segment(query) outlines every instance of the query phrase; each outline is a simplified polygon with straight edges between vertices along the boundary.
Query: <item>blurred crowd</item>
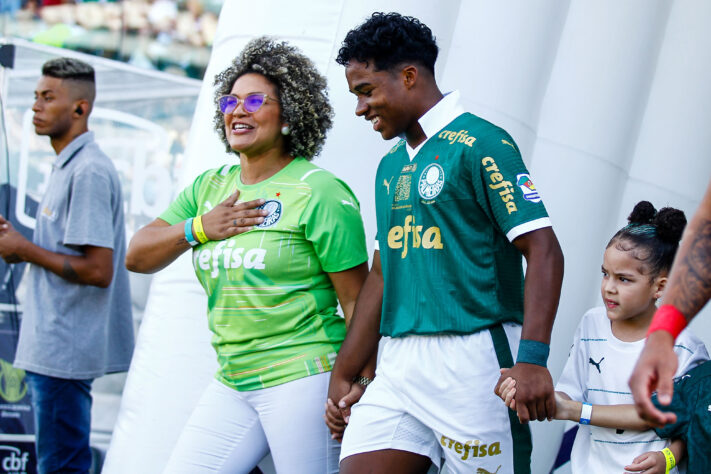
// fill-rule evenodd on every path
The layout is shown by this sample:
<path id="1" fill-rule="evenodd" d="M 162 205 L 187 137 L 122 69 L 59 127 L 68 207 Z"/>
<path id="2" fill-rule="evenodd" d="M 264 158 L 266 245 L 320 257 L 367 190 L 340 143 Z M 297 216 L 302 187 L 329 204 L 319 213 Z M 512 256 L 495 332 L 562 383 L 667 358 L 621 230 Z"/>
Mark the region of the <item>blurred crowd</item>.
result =
<path id="1" fill-rule="evenodd" d="M 203 58 L 207 57 L 206 52 L 213 42 L 222 0 L 127 0 L 123 1 L 41 0 L 3 0 L 0 11 L 7 20 L 3 24 L 1 35 L 22 37 L 37 42 L 101 55 L 106 57 L 133 62 L 141 66 L 162 69 L 182 69 L 185 75 L 201 78 L 204 69 Z M 185 48 L 197 50 L 189 63 L 175 64 L 170 60 L 179 54 L 185 56 Z"/>

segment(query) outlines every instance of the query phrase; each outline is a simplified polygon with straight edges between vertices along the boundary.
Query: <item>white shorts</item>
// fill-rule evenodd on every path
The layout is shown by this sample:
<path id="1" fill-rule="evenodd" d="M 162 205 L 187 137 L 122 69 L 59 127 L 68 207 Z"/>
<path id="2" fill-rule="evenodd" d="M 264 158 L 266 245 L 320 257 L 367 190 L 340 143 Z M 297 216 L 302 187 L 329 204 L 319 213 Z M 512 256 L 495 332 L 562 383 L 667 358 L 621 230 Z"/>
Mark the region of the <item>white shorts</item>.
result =
<path id="1" fill-rule="evenodd" d="M 241 392 L 226 386 L 214 379 L 207 388 L 182 432 L 164 472 L 168 474 L 249 473 L 270 450 L 278 474 L 338 473 L 339 444 L 332 439 L 323 417 L 330 373 L 322 373 L 265 389 Z"/>
<path id="2" fill-rule="evenodd" d="M 377 368 L 375 380 L 371 383 L 361 399 L 353 408 L 341 448 L 341 460 L 351 455 L 378 450 L 393 449 L 408 451 L 429 457 L 436 466 L 441 466 L 443 457 L 450 472 L 511 473 L 530 472 L 530 431 L 511 416 L 503 402 L 493 392 L 500 375 L 500 367 L 489 329 L 469 335 L 413 336 L 390 339 L 384 344 Z M 506 323 L 504 329 L 511 352 L 517 352 L 521 329 L 521 325 Z M 512 419 L 517 424 L 512 435 Z"/>

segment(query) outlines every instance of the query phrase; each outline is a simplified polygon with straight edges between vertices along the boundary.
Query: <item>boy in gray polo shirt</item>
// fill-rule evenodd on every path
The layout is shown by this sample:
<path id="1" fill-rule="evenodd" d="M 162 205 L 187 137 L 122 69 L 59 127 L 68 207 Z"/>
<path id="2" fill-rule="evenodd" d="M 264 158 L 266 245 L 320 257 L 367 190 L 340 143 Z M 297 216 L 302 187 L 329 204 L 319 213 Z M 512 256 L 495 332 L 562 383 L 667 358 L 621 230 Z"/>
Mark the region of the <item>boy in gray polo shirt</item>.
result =
<path id="1" fill-rule="evenodd" d="M 94 69 L 89 65 L 71 58 L 59 58 L 45 62 L 35 94 L 33 125 L 37 134 L 49 136 L 52 146 L 57 154 L 46 193 L 39 205 L 33 241 L 28 241 L 0 215 L 0 255 L 8 264 L 23 261 L 31 263 L 28 278 L 28 290 L 14 366 L 26 370 L 35 416 L 39 472 L 88 472 L 91 462 L 89 443 L 91 399 L 90 390 L 93 379 L 104 374 L 128 370 L 134 344 L 128 274 L 125 268 L 125 237 L 122 193 L 117 173 L 111 161 L 97 146 L 87 124 L 95 96 Z"/>

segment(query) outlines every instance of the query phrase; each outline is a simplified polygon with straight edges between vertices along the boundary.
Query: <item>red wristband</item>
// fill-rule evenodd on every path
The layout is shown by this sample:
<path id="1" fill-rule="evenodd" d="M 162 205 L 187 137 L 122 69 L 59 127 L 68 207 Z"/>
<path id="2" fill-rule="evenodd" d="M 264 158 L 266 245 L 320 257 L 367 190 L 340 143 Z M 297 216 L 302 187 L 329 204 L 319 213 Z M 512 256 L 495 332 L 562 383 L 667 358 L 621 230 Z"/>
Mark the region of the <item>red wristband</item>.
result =
<path id="1" fill-rule="evenodd" d="M 679 334 L 687 325 L 687 321 L 685 317 L 677 308 L 670 304 L 666 304 L 658 308 L 647 332 L 647 337 L 653 332 L 660 330 L 664 330 L 669 332 L 675 340 Z"/>

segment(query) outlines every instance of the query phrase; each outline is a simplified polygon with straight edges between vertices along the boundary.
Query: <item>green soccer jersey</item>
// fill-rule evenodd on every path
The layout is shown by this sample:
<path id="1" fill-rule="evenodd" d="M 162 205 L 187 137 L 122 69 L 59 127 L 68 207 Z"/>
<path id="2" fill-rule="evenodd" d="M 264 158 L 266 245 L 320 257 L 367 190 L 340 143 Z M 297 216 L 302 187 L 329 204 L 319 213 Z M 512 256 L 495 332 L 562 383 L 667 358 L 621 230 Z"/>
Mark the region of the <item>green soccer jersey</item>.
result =
<path id="1" fill-rule="evenodd" d="M 661 438 L 681 438 L 686 444 L 688 464 L 687 473 L 711 473 L 711 407 L 711 362 L 707 361 L 702 364 L 690 370 L 675 381 L 672 401 L 669 406 L 659 405 L 656 393 L 652 397 L 653 404 L 663 411 L 669 411 L 677 414 L 677 422 L 654 430 Z"/>
<path id="2" fill-rule="evenodd" d="M 381 160 L 376 176 L 376 206 L 379 246 L 384 278 L 384 290 L 381 326 L 381 334 L 395 337 L 411 334 L 469 334 L 503 321 L 523 322 L 523 279 L 521 254 L 510 241 L 521 234 L 550 225 L 545 209 L 512 138 L 503 130 L 472 114 L 463 113 L 427 140 L 411 162 L 402 140 Z"/>
<path id="3" fill-rule="evenodd" d="M 269 179 L 253 185 L 241 184 L 239 165 L 206 171 L 183 191 L 160 218 L 172 225 L 207 212 L 239 188 L 241 201 L 265 198 L 264 208 L 270 211 L 263 223 L 250 231 L 222 241 L 211 241 L 193 248 L 193 263 L 196 274 L 208 297 L 208 320 L 220 368 L 216 378 L 239 391 L 253 390 L 277 385 L 311 375 L 329 371 L 345 335 L 344 319 L 337 314 L 337 297 L 327 272 L 337 272 L 349 269 L 367 261 L 364 231 L 357 199 L 346 184 L 328 172 L 298 157 Z"/>

